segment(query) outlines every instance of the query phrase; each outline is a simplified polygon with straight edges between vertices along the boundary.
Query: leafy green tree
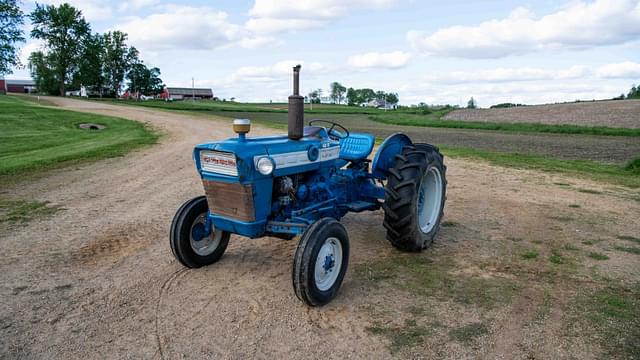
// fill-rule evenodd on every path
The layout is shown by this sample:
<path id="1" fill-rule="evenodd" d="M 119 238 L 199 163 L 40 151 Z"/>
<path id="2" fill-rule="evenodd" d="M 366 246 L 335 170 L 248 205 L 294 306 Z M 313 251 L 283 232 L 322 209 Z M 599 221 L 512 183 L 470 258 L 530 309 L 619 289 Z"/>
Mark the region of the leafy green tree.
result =
<path id="1" fill-rule="evenodd" d="M 330 96 L 333 102 L 336 103 L 340 104 L 344 98 L 344 95 L 347 89 L 344 86 L 337 82 L 334 82 L 330 84 Z"/>
<path id="2" fill-rule="evenodd" d="M 110 90 L 111 94 L 117 96 L 121 89 L 127 72 L 135 63 L 139 62 L 139 51 L 134 47 L 130 47 L 126 44 L 127 34 L 119 31 L 108 32 L 104 36 L 104 46 L 105 56 L 104 61 L 106 81 Z"/>
<path id="3" fill-rule="evenodd" d="M 90 27 L 82 15 L 81 11 L 65 3 L 58 6 L 37 4 L 30 16 L 33 27 L 30 35 L 35 38 L 43 40 L 47 49 L 47 54 L 36 59 L 43 62 L 30 68 L 43 73 L 36 73 L 36 79 L 46 75 L 56 74 L 54 78 L 50 78 L 42 81 L 48 83 L 54 80 L 58 82 L 58 93 L 64 97 L 66 84 L 76 70 L 82 51 L 83 39 L 90 34 Z M 49 68 L 44 71 L 43 66 Z"/>
<path id="4" fill-rule="evenodd" d="M 634 84 L 631 89 L 626 98 L 629 99 L 640 99 L 640 86 L 637 86 L 637 88 Z"/>
<path id="5" fill-rule="evenodd" d="M 477 107 L 476 101 L 475 101 L 473 97 L 471 97 L 467 104 L 467 108 L 470 109 L 476 109 Z"/>
<path id="6" fill-rule="evenodd" d="M 106 84 L 106 80 L 104 65 L 105 52 L 104 49 L 104 36 L 96 33 L 97 34 L 86 36 L 83 51 L 79 60 L 78 66 L 78 70 L 74 79 L 74 85 L 77 87 L 85 86 L 88 90 L 99 92 L 101 98 Z"/>
<path id="7" fill-rule="evenodd" d="M 372 100 L 376 99 L 376 93 L 373 89 L 367 88 L 365 88 L 360 90 L 360 98 L 362 102 L 363 103 L 367 103 Z"/>
<path id="8" fill-rule="evenodd" d="M 397 93 L 387 93 L 385 97 L 385 101 L 388 103 L 392 105 L 396 105 L 399 101 L 399 97 Z"/>
<path id="9" fill-rule="evenodd" d="M 20 65 L 18 50 L 18 44 L 25 41 L 24 35 L 21 26 L 24 22 L 24 17 L 22 12 L 19 7 L 17 0 L 0 0 L 0 76 L 12 73 L 12 68 Z"/>
<path id="10" fill-rule="evenodd" d="M 317 104 L 321 102 L 322 90 L 323 89 L 318 89 L 311 91 L 308 95 L 308 99 L 309 97 L 311 104 L 315 103 Z"/>
<path id="11" fill-rule="evenodd" d="M 46 93 L 52 95 L 59 95 L 60 87 L 59 88 L 60 80 L 59 75 L 50 64 L 54 61 L 50 54 L 46 54 L 41 51 L 35 51 L 30 54 L 29 61 L 29 68 L 31 75 L 34 79 L 39 92 Z"/>
<path id="12" fill-rule="evenodd" d="M 141 62 L 135 62 L 131 67 L 126 76 L 129 81 L 128 86 L 128 90 L 132 93 L 150 96 L 155 95 L 161 92 L 164 86 L 162 81 L 160 78 L 160 71 L 157 67 L 149 68 Z"/>
<path id="13" fill-rule="evenodd" d="M 360 100 L 359 91 L 351 87 L 349 88 L 348 88 L 346 93 L 347 105 L 350 106 L 358 106 L 361 104 Z"/>

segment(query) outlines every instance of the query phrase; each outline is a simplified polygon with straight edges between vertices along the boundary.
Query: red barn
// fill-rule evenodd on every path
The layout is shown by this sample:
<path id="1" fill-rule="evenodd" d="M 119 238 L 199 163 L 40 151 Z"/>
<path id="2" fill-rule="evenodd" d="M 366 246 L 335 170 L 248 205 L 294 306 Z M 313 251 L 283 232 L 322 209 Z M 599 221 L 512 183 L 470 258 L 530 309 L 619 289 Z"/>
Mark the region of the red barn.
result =
<path id="1" fill-rule="evenodd" d="M 6 94 L 7 89 L 6 88 L 6 83 L 4 79 L 0 79 L 0 94 Z"/>
<path id="2" fill-rule="evenodd" d="M 5 81 L 6 85 L 6 91 L 12 93 L 33 93 L 37 92 L 37 89 L 34 80 L 15 80 L 7 79 Z"/>

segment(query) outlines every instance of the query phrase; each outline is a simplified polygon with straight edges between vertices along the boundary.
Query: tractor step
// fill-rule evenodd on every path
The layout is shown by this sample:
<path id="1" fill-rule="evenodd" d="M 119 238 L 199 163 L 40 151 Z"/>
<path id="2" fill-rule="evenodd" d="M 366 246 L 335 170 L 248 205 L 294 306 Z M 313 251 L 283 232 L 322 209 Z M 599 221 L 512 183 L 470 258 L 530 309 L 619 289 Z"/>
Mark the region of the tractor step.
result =
<path id="1" fill-rule="evenodd" d="M 360 200 L 345 204 L 341 206 L 343 206 L 347 209 L 352 212 L 360 212 L 368 210 L 374 210 L 378 209 L 380 205 L 378 203 L 374 203 Z"/>

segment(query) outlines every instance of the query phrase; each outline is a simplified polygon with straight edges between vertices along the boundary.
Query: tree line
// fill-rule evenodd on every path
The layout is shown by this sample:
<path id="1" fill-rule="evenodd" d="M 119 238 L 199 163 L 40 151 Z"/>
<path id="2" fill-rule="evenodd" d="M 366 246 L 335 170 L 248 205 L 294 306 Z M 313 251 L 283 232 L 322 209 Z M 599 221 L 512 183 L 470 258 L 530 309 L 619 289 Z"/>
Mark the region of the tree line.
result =
<path id="1" fill-rule="evenodd" d="M 384 101 L 388 104 L 395 105 L 400 101 L 397 93 L 387 93 L 383 91 L 377 91 L 368 88 L 360 89 L 355 89 L 351 87 L 347 88 L 338 82 L 332 82 L 330 85 L 329 99 L 336 104 L 341 104 L 346 100 L 347 105 L 352 106 L 360 106 L 374 100 Z M 323 91 L 322 89 L 317 89 L 310 92 L 307 96 L 307 100 L 312 103 L 320 103 Z"/>
<path id="2" fill-rule="evenodd" d="M 17 51 L 17 44 L 25 41 L 21 26 L 27 17 L 32 23 L 31 38 L 42 40 L 44 49 L 33 52 L 29 57 L 28 67 L 39 91 L 48 94 L 65 96 L 67 90 L 85 88 L 94 95 L 116 97 L 124 89 L 136 94 L 153 95 L 161 92 L 164 86 L 160 77 L 160 69 L 146 66 L 136 48 L 127 44 L 127 34 L 116 30 L 102 34 L 92 33 L 90 24 L 84 18 L 81 11 L 66 2 L 58 6 L 36 4 L 36 8 L 27 16 L 22 13 L 16 0 L 0 0 L 0 26 L 0 39 L 9 45 L 0 47 L 0 74 L 10 74 L 12 67 L 21 66 Z"/>

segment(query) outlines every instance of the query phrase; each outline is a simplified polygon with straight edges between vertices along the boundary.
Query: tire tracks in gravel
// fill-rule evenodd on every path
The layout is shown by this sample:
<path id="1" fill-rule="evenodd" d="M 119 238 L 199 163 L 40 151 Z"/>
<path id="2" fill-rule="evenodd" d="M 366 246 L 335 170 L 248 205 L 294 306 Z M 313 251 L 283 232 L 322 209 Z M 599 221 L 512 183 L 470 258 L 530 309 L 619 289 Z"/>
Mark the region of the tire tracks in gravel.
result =
<path id="1" fill-rule="evenodd" d="M 159 353 L 160 359 L 164 360 L 165 359 L 164 355 L 162 339 L 160 332 L 159 324 L 160 320 L 160 311 L 163 297 L 169 289 L 174 281 L 191 269 L 186 268 L 182 268 L 169 275 L 165 281 L 162 284 L 159 290 L 158 298 L 155 309 L 155 319 L 154 323 L 155 329 L 155 336 L 157 344 L 157 353 Z"/>

